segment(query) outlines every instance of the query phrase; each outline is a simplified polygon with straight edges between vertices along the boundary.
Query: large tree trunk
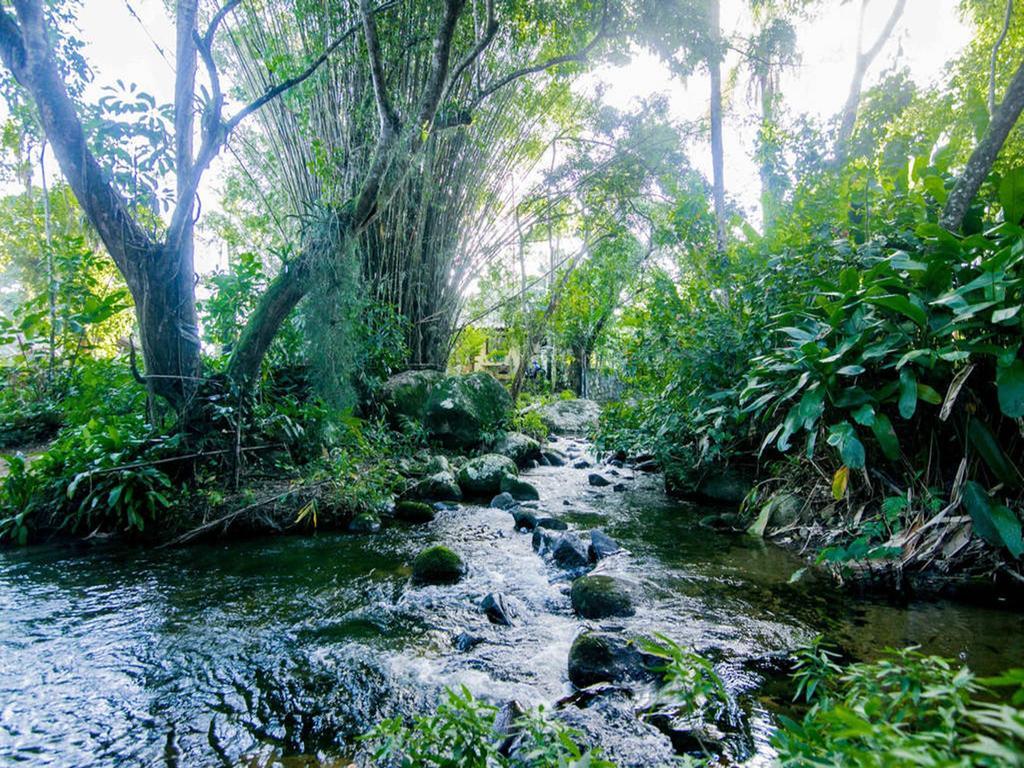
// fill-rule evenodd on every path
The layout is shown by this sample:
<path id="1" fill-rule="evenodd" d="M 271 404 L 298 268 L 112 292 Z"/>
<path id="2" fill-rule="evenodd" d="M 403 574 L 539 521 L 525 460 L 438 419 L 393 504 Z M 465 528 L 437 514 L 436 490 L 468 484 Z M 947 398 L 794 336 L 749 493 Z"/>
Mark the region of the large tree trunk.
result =
<path id="1" fill-rule="evenodd" d="M 708 61 L 711 89 L 710 117 L 711 127 L 711 143 L 713 174 L 713 193 L 716 224 L 716 246 L 719 265 L 724 271 L 725 254 L 727 245 L 725 198 L 723 125 L 720 31 L 720 0 L 710 0 L 710 30 L 714 44 L 714 50 Z"/>
<path id="2" fill-rule="evenodd" d="M 985 134 L 973 152 L 950 194 L 939 222 L 949 231 L 956 232 L 960 230 L 967 213 L 982 184 L 988 176 L 997 157 L 1024 108 L 1024 61 L 1013 76 L 1002 102 L 995 111 Z"/>

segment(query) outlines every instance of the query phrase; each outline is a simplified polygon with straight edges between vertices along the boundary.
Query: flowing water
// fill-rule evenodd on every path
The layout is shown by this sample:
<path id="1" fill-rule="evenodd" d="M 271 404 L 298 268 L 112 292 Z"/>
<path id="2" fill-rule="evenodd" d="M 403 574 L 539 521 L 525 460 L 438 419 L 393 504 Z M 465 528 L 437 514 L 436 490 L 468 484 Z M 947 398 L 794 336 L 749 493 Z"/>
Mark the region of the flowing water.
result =
<path id="1" fill-rule="evenodd" d="M 280 538 L 161 551 L 36 549 L 0 552 L 0 765 L 109 766 L 269 766 L 346 765 L 354 749 L 354 737 L 385 716 L 421 711 L 436 702 L 442 687 L 462 685 L 497 703 L 510 699 L 550 705 L 570 692 L 565 665 L 572 640 L 587 625 L 570 610 L 567 576 L 533 552 L 530 535 L 514 532 L 508 512 L 465 504 L 424 526 L 393 525 L 378 534 Z M 752 766 L 769 762 L 774 712 L 783 701 L 756 661 L 781 653 L 822 631 L 854 658 L 870 658 L 885 647 L 920 643 L 925 650 L 960 657 L 984 674 L 1024 660 L 1024 614 L 1005 609 L 932 601 L 897 603 L 847 596 L 814 575 L 791 584 L 790 577 L 804 563 L 794 555 L 749 537 L 711 532 L 696 523 L 708 510 L 667 500 L 656 477 L 618 470 L 626 492 L 589 488 L 586 470 L 546 467 L 527 473 L 541 493 L 540 508 L 583 532 L 599 526 L 629 550 L 601 566 L 643 582 L 646 600 L 634 617 L 613 623 L 637 634 L 659 632 L 713 657 L 734 701 L 740 734 L 731 754 Z M 470 569 L 461 584 L 442 587 L 411 587 L 408 565 L 422 546 L 444 542 L 460 553 Z M 623 764 L 651 765 L 653 731 L 617 724 L 596 735 Z M 477 608 L 483 596 L 496 590 L 510 596 L 520 615 L 513 627 L 493 626 Z M 467 652 L 455 649 L 451 639 L 463 631 L 485 639 Z M 587 446 L 563 440 L 561 449 L 582 455 Z"/>

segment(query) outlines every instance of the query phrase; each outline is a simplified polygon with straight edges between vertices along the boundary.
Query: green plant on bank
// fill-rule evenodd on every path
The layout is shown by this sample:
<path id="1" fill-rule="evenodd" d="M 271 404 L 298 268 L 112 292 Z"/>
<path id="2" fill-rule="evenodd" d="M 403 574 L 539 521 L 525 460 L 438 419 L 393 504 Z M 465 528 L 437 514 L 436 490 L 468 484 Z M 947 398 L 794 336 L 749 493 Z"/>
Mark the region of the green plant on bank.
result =
<path id="1" fill-rule="evenodd" d="M 495 731 L 497 708 L 475 698 L 464 686 L 460 690 L 446 689 L 445 696 L 433 714 L 414 716 L 409 724 L 400 717 L 384 720 L 361 738 L 371 749 L 375 764 L 408 768 L 490 768 L 494 766 L 520 766 L 534 768 L 614 768 L 613 764 L 601 758 L 599 750 L 584 750 L 578 745 L 579 733 L 545 717 L 542 710 L 531 711 L 513 723 L 513 729 L 521 736 L 512 756 L 504 755 L 499 748 L 504 737 Z"/>
<path id="2" fill-rule="evenodd" d="M 796 654 L 796 699 L 804 699 L 811 706 L 800 722 L 780 715 L 780 728 L 773 739 L 782 766 L 1001 766 L 1024 765 L 1024 711 L 1018 708 L 1024 700 L 1024 671 L 1014 670 L 995 678 L 977 680 L 968 668 L 936 656 L 923 655 L 915 649 L 887 650 L 880 660 L 840 666 L 835 663 L 835 655 L 823 647 L 820 638 Z M 1013 688 L 1009 704 L 994 700 L 996 689 Z"/>

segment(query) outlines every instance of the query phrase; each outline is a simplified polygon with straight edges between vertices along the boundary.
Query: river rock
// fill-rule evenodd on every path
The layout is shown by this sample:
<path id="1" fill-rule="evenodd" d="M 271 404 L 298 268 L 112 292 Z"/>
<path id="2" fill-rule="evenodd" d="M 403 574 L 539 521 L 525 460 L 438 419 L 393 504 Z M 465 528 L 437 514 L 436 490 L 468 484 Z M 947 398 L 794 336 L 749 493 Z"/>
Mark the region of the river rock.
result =
<path id="1" fill-rule="evenodd" d="M 769 502 L 771 508 L 769 520 L 769 524 L 774 528 L 780 528 L 787 527 L 797 522 L 805 505 L 804 499 L 792 493 L 780 493 L 772 497 Z"/>
<path id="2" fill-rule="evenodd" d="M 561 467 L 566 465 L 567 461 L 566 457 L 559 452 L 554 450 L 549 450 L 542 453 L 542 458 L 547 462 L 546 466 Z"/>
<path id="3" fill-rule="evenodd" d="M 596 620 L 612 617 L 626 617 L 635 615 L 635 604 L 638 598 L 639 590 L 636 584 L 621 577 L 602 574 L 591 574 L 575 579 L 571 591 L 571 602 L 576 613 L 583 618 Z"/>
<path id="4" fill-rule="evenodd" d="M 601 475 L 596 473 L 593 473 L 588 476 L 589 485 L 596 487 L 603 487 L 611 485 L 611 481 Z"/>
<path id="5" fill-rule="evenodd" d="M 425 407 L 424 425 L 429 435 L 449 445 L 471 448 L 480 444 L 485 434 L 497 432 L 507 419 L 512 404 L 508 391 L 492 376 L 484 371 L 463 376 L 449 377 L 435 384 L 430 390 Z"/>
<path id="6" fill-rule="evenodd" d="M 612 488 L 613 492 L 619 493 L 624 492 L 628 489 L 625 483 L 616 483 Z"/>
<path id="7" fill-rule="evenodd" d="M 448 472 L 440 472 L 420 480 L 406 492 L 405 497 L 414 500 L 443 501 L 460 501 L 463 497 L 462 491 L 454 476 Z"/>
<path id="8" fill-rule="evenodd" d="M 536 515 L 530 510 L 517 508 L 512 510 L 514 522 L 514 526 L 517 530 L 524 531 L 532 531 L 537 527 L 538 523 Z"/>
<path id="9" fill-rule="evenodd" d="M 741 530 L 745 528 L 743 517 L 737 513 L 723 513 L 719 514 L 706 515 L 699 520 L 699 524 L 704 527 L 719 530 Z"/>
<path id="10" fill-rule="evenodd" d="M 588 554 L 589 558 L 593 563 L 616 554 L 623 551 L 617 542 L 599 529 L 595 529 L 590 532 L 590 544 L 588 548 Z"/>
<path id="11" fill-rule="evenodd" d="M 492 447 L 492 452 L 506 457 L 514 461 L 520 467 L 527 467 L 531 461 L 538 459 L 541 455 L 541 448 L 538 441 L 522 433 L 516 432 L 509 432 L 501 436 Z"/>
<path id="12" fill-rule="evenodd" d="M 623 460 L 617 458 L 613 458 L 608 461 L 609 466 L 619 469 L 621 469 L 625 466 Z"/>
<path id="13" fill-rule="evenodd" d="M 504 475 L 500 481 L 501 492 L 510 494 L 515 500 L 522 501 L 534 501 L 539 500 L 539 493 L 535 487 L 530 483 L 512 475 Z"/>
<path id="14" fill-rule="evenodd" d="M 435 510 L 431 505 L 417 501 L 404 500 L 399 502 L 395 505 L 394 514 L 397 519 L 413 523 L 424 523 L 432 521 L 435 516 Z"/>
<path id="15" fill-rule="evenodd" d="M 568 530 L 568 524 L 564 521 L 556 518 L 548 517 L 537 519 L 537 527 L 543 528 L 554 531 L 564 531 Z"/>
<path id="16" fill-rule="evenodd" d="M 724 750 L 725 734 L 714 725 L 692 717 L 677 717 L 670 713 L 658 712 L 647 715 L 644 719 L 668 737 L 676 753 L 682 755 L 690 754 L 704 756 L 711 754 L 721 754 Z"/>
<path id="17" fill-rule="evenodd" d="M 697 498 L 708 502 L 732 506 L 741 504 L 753 487 L 753 477 L 751 473 L 735 467 L 715 467 L 708 471 L 697 485 L 695 494 Z"/>
<path id="18" fill-rule="evenodd" d="M 585 459 L 579 459 L 572 464 L 573 468 L 578 469 L 588 469 L 592 467 L 591 463 Z"/>
<path id="19" fill-rule="evenodd" d="M 592 400 L 580 399 L 560 400 L 540 408 L 538 412 L 543 422 L 554 435 L 584 435 L 596 428 L 600 415 L 600 406 Z"/>
<path id="20" fill-rule="evenodd" d="M 461 558 L 452 550 L 443 546 L 433 546 L 424 550 L 415 558 L 412 568 L 412 579 L 415 584 L 449 584 L 459 582 L 465 573 L 465 566 Z"/>
<path id="21" fill-rule="evenodd" d="M 372 512 L 361 512 L 352 519 L 348 526 L 349 531 L 355 533 L 377 533 L 381 528 L 381 522 L 378 516 Z"/>
<path id="22" fill-rule="evenodd" d="M 553 531 L 538 527 L 534 529 L 532 540 L 532 547 L 539 555 L 544 556 L 548 554 L 558 540 L 559 534 Z"/>
<path id="23" fill-rule="evenodd" d="M 422 423 L 426 414 L 426 404 L 433 387 L 445 378 L 441 372 L 434 370 L 410 370 L 392 376 L 384 384 L 382 394 L 382 402 L 392 424 L 401 427 L 404 419 L 418 424 Z"/>
<path id="24" fill-rule="evenodd" d="M 509 700 L 499 709 L 495 716 L 493 730 L 500 740 L 498 751 L 505 758 L 511 757 L 520 744 L 523 730 L 522 719 L 527 713 L 526 708 L 516 700 Z"/>
<path id="25" fill-rule="evenodd" d="M 551 558 L 559 566 L 566 569 L 573 569 L 585 567 L 589 564 L 585 543 L 575 534 L 567 532 L 560 534 L 551 547 Z"/>
<path id="26" fill-rule="evenodd" d="M 465 652 L 484 642 L 484 638 L 479 636 L 475 636 L 466 632 L 462 632 L 453 638 L 453 645 L 459 652 Z"/>
<path id="27" fill-rule="evenodd" d="M 507 597 L 501 593 L 489 593 L 481 603 L 481 609 L 492 623 L 505 626 L 511 626 L 517 614 L 515 607 Z"/>
<path id="28" fill-rule="evenodd" d="M 654 459 L 648 459 L 634 464 L 634 470 L 646 473 L 655 473 L 661 470 L 658 462 Z"/>
<path id="29" fill-rule="evenodd" d="M 496 454 L 487 454 L 470 460 L 459 470 L 458 481 L 463 493 L 470 496 L 488 496 L 504 491 L 501 487 L 502 479 L 507 475 L 516 475 L 518 470 L 514 462 L 506 457 Z"/>
<path id="30" fill-rule="evenodd" d="M 489 506 L 493 508 L 504 510 L 508 510 L 517 505 L 516 501 L 510 493 L 502 492 L 492 499 Z"/>
<path id="31" fill-rule="evenodd" d="M 568 673 L 570 682 L 579 689 L 602 682 L 620 683 L 630 681 L 649 681 L 655 678 L 654 668 L 656 661 L 653 657 L 642 653 L 631 640 L 618 634 L 600 631 L 590 631 L 580 635 L 573 643 L 569 652 Z"/>

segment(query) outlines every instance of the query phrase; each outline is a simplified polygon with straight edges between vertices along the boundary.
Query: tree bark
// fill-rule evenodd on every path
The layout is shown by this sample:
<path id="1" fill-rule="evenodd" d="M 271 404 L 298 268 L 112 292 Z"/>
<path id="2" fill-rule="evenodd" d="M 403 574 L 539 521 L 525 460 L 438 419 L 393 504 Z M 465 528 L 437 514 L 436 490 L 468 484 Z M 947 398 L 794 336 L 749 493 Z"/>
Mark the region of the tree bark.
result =
<path id="1" fill-rule="evenodd" d="M 716 250 L 720 267 L 724 277 L 727 241 L 726 227 L 723 124 L 721 61 L 720 0 L 710 0 L 710 30 L 713 50 L 707 61 L 710 76 L 711 94 L 710 112 L 713 177 L 713 193 L 716 224 Z"/>
<path id="2" fill-rule="evenodd" d="M 848 98 L 844 106 L 835 151 L 834 163 L 837 168 L 844 164 L 849 151 L 849 145 L 855 126 L 865 77 L 869 68 L 891 35 L 905 8 L 906 0 L 896 0 L 884 27 L 875 41 L 868 50 L 862 51 L 862 43 L 864 15 L 868 0 L 862 0 L 860 26 L 858 32 L 857 55 Z"/>
<path id="3" fill-rule="evenodd" d="M 941 226 L 952 232 L 959 232 L 970 206 L 991 170 L 997 157 L 1024 108 L 1024 61 L 1014 74 L 1003 100 L 996 110 L 982 139 L 972 153 L 948 198 L 940 219 Z"/>

